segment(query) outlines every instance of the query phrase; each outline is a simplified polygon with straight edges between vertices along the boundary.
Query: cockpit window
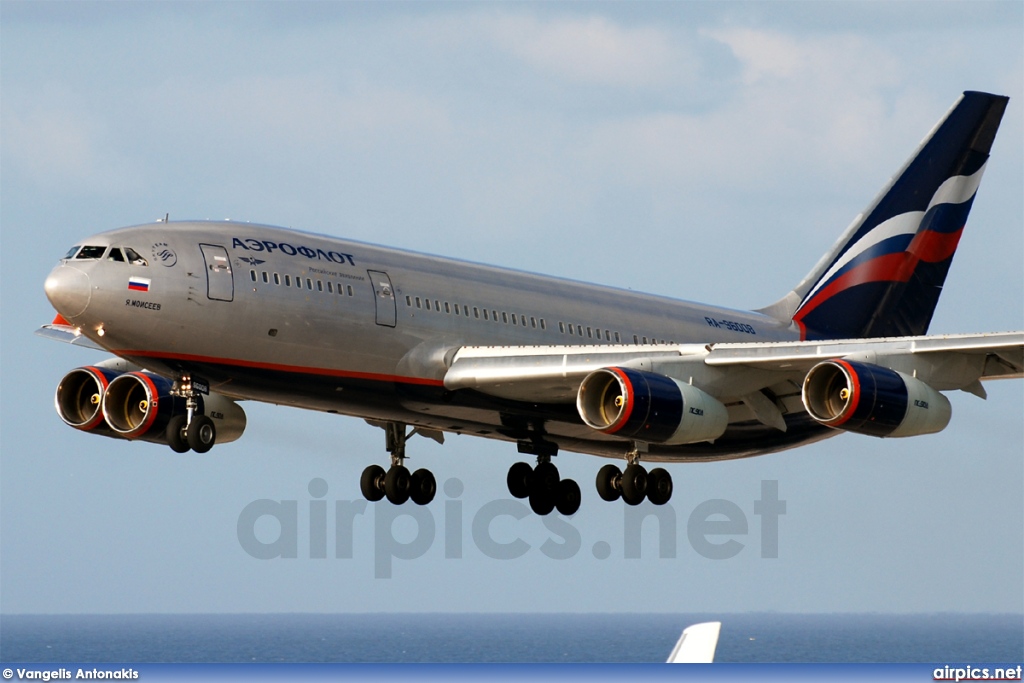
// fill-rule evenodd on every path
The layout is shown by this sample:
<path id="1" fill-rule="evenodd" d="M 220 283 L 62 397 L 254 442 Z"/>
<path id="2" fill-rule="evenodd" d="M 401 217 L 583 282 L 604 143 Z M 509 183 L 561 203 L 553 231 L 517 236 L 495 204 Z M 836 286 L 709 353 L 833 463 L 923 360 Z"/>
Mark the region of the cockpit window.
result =
<path id="1" fill-rule="evenodd" d="M 71 259 L 80 247 L 80 245 L 76 245 L 71 248 L 63 258 L 64 259 Z"/>
<path id="2" fill-rule="evenodd" d="M 83 246 L 75 258 L 79 260 L 92 259 L 97 259 L 101 258 L 106 250 L 106 247 L 102 246 Z"/>
<path id="3" fill-rule="evenodd" d="M 124 253 L 129 263 L 134 264 L 132 265 L 148 266 L 147 260 L 145 259 L 130 247 L 124 247 Z"/>
<path id="4" fill-rule="evenodd" d="M 107 260 L 117 262 L 124 262 L 125 260 L 124 256 L 120 248 L 114 247 L 113 246 L 107 256 Z"/>

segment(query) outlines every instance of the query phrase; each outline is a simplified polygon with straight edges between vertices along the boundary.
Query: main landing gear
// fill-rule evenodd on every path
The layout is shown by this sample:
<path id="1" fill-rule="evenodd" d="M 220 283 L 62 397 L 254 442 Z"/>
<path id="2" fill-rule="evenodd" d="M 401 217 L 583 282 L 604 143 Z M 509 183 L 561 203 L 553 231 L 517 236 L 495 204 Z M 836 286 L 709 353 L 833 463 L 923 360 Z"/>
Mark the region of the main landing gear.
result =
<path id="1" fill-rule="evenodd" d="M 167 425 L 165 435 L 168 444 L 176 453 L 184 453 L 190 450 L 200 453 L 206 453 L 213 447 L 216 441 L 216 428 L 210 416 L 198 413 L 198 406 L 197 393 L 193 387 L 190 376 L 184 376 L 176 384 L 171 394 L 186 398 L 186 414 L 171 417 Z"/>
<path id="2" fill-rule="evenodd" d="M 603 500 L 611 502 L 621 498 L 629 505 L 639 505 L 646 498 L 656 505 L 663 505 L 670 500 L 673 490 L 672 480 L 668 471 L 662 468 L 653 469 L 648 473 L 639 462 L 640 456 L 638 448 L 634 447 L 626 456 L 627 465 L 624 471 L 611 464 L 603 466 L 597 474 L 596 485 L 599 495 Z"/>
<path id="3" fill-rule="evenodd" d="M 577 483 L 571 479 L 560 479 L 558 469 L 550 460 L 550 456 L 542 455 L 537 457 L 538 463 L 535 468 L 524 462 L 516 462 L 510 469 L 507 476 L 507 483 L 510 494 L 517 498 L 528 498 L 530 506 L 534 513 L 542 516 L 549 514 L 556 508 L 560 514 L 568 516 L 574 514 L 579 508 L 581 500 L 581 492 Z"/>
<path id="4" fill-rule="evenodd" d="M 419 432 L 417 428 L 406 434 L 406 424 L 397 421 L 377 424 L 386 430 L 386 449 L 391 455 L 391 467 L 386 471 L 380 465 L 370 465 L 363 471 L 360 482 L 361 493 L 367 501 L 375 502 L 385 498 L 393 504 L 400 505 L 411 499 L 417 505 L 426 505 L 432 501 L 436 492 L 436 481 L 434 476 L 428 469 L 418 469 L 410 474 L 409 470 L 404 466 L 406 441 Z M 424 434 L 436 439 L 433 434 Z"/>

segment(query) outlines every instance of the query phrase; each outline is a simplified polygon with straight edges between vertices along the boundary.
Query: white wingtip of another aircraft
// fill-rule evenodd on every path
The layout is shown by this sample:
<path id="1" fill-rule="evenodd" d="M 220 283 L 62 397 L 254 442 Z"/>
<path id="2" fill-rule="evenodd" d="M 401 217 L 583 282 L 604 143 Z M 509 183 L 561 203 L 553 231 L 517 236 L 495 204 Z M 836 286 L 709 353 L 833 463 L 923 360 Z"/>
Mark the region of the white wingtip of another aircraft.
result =
<path id="1" fill-rule="evenodd" d="M 707 622 L 689 626 L 682 632 L 666 663 L 712 663 L 720 634 L 721 622 Z"/>

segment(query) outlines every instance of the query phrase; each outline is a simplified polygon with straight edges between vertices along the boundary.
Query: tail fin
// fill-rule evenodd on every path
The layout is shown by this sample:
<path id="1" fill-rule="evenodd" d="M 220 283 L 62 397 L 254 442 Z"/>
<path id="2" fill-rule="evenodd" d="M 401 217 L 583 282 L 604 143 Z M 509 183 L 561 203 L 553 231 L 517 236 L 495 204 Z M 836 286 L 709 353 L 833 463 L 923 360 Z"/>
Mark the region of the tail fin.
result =
<path id="1" fill-rule="evenodd" d="M 982 176 L 1008 97 L 966 91 L 864 213 L 858 216 L 833 247 L 791 293 L 762 312 L 785 319 L 791 317 L 805 339 L 860 338 L 925 334 L 929 325 Z"/>

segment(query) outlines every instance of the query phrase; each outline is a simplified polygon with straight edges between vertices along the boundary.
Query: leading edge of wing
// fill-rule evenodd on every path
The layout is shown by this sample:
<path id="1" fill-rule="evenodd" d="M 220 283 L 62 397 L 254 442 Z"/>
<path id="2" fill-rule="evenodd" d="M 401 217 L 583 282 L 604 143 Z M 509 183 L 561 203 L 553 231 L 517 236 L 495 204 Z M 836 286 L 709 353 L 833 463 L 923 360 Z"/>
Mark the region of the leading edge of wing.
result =
<path id="1" fill-rule="evenodd" d="M 923 370 L 928 377 L 923 379 L 939 390 L 960 389 L 979 380 L 1024 378 L 1024 331 L 991 333 L 936 335 L 843 340 L 753 343 L 724 343 L 710 345 L 705 363 L 715 367 L 748 366 L 776 370 L 808 369 L 819 362 L 833 358 L 844 358 L 882 365 L 893 369 L 919 372 Z M 975 375 L 968 380 L 965 375 Z"/>
<path id="2" fill-rule="evenodd" d="M 819 362 L 835 358 L 845 358 L 883 366 L 916 376 L 938 390 L 969 389 L 981 380 L 1024 377 L 1024 332 L 942 335 L 846 340 L 665 345 L 460 347 L 443 379 L 448 390 L 469 389 L 506 399 L 547 403 L 572 403 L 585 376 L 596 370 L 614 365 L 665 373 L 700 385 L 716 397 L 740 395 L 768 386 L 786 375 L 803 375 Z"/>
<path id="3" fill-rule="evenodd" d="M 35 331 L 36 335 L 49 339 L 84 347 L 102 351 L 108 351 L 101 346 L 82 334 L 80 329 L 70 325 L 54 324 L 45 324 Z"/>

